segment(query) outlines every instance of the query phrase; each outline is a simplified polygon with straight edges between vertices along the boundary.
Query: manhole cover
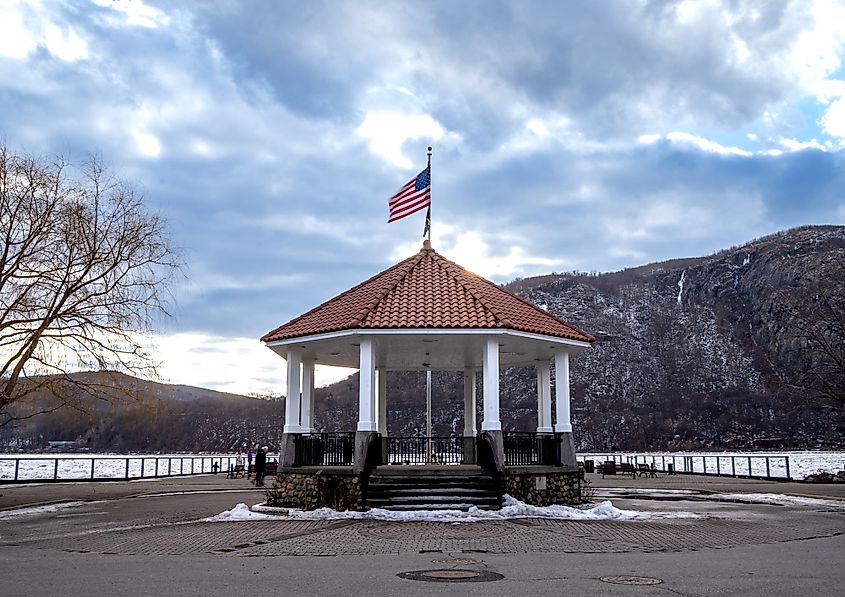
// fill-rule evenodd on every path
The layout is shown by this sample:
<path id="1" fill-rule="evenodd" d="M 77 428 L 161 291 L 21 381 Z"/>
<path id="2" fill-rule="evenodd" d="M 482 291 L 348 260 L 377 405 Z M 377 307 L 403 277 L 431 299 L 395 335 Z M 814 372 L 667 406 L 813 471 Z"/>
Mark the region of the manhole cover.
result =
<path id="1" fill-rule="evenodd" d="M 604 576 L 599 578 L 599 580 L 606 583 L 624 585 L 657 585 L 663 582 L 661 579 L 652 577 L 630 576 L 623 575 L 621 576 Z"/>
<path id="2" fill-rule="evenodd" d="M 486 571 L 478 571 L 463 569 L 436 569 L 434 570 L 427 570 L 403 572 L 396 575 L 402 579 L 430 582 L 488 582 L 500 580 L 504 578 L 502 574 Z"/>
<path id="3" fill-rule="evenodd" d="M 432 560 L 432 563 L 437 564 L 466 565 L 476 565 L 483 564 L 483 561 L 481 560 L 470 558 L 445 558 Z"/>
<path id="4" fill-rule="evenodd" d="M 475 571 L 456 569 L 450 569 L 448 570 L 434 570 L 422 572 L 423 576 L 439 580 L 463 580 L 474 579 L 478 577 L 479 573 Z"/>

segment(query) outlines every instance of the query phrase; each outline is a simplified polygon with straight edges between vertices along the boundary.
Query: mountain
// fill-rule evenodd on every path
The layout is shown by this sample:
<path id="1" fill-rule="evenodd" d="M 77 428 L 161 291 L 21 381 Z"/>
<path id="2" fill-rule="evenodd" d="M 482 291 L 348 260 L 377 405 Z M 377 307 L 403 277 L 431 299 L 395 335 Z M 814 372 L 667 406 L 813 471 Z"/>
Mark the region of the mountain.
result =
<path id="1" fill-rule="evenodd" d="M 64 383 L 60 391 L 69 405 L 54 412 L 15 422 L 0 429 L 0 450 L 32 451 L 45 448 L 48 441 L 76 441 L 78 447 L 98 452 L 230 451 L 257 442 L 275 446 L 282 424 L 283 401 L 265 400 L 184 385 L 174 385 L 144 380 L 117 372 L 85 372 L 71 375 L 75 383 Z M 37 407 L 44 409 L 55 404 L 56 399 L 45 393 L 41 393 L 14 407 L 29 412 Z"/>
<path id="2" fill-rule="evenodd" d="M 572 405 L 576 444 L 582 450 L 842 448 L 845 437 L 845 226 L 814 226 L 785 231 L 704 257 L 677 259 L 605 274 L 559 273 L 514 281 L 505 288 L 597 336 L 598 343 L 571 361 Z M 122 391 L 116 396 L 76 396 L 78 408 L 66 408 L 0 429 L 0 447 L 7 449 L 39 449 L 49 440 L 79 439 L 80 445 L 96 451 L 230 450 L 256 440 L 274 446 L 282 426 L 283 401 L 261 400 L 196 388 L 155 383 L 109 373 L 85 374 L 89 383 L 103 376 Z M 392 436 L 425 434 L 425 374 L 416 372 L 388 373 L 388 429 Z M 509 430 L 533 430 L 536 426 L 536 376 L 532 368 L 503 370 L 500 383 L 503 426 Z M 357 427 L 357 374 L 316 391 L 315 424 L 324 431 L 352 431 Z M 433 372 L 433 427 L 436 435 L 459 435 L 463 428 L 462 374 L 449 372 Z"/>
<path id="3" fill-rule="evenodd" d="M 841 447 L 845 436 L 845 226 L 798 227 L 705 257 L 677 259 L 605 274 L 559 273 L 514 281 L 505 288 L 600 338 L 596 345 L 572 361 L 573 422 L 580 450 L 705 449 Z M 398 372 L 388 376 L 388 424 L 391 435 L 414 434 L 424 429 L 424 375 Z M 502 372 L 502 420 L 506 429 L 530 430 L 536 427 L 536 384 L 534 370 L 514 368 Z M 462 380 L 454 373 L 434 373 L 434 432 L 445 435 L 462 430 Z M 316 412 L 317 423 L 334 430 L 355 428 L 357 382 L 353 378 L 322 390 L 328 409 Z"/>

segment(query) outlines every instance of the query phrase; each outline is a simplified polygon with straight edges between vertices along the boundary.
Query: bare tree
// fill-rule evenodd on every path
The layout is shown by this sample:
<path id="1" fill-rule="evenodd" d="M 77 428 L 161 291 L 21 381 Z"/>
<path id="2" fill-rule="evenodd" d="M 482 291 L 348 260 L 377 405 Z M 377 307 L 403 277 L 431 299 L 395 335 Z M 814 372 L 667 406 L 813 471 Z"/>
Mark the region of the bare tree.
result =
<path id="1" fill-rule="evenodd" d="M 786 385 L 798 395 L 812 400 L 822 406 L 841 410 L 845 408 L 845 267 L 837 263 L 797 290 L 782 292 L 780 296 L 789 314 L 788 338 L 797 343 L 802 358 L 800 363 L 795 363 L 793 373 L 787 376 Z"/>
<path id="2" fill-rule="evenodd" d="M 20 155 L 0 145 L 0 426 L 71 404 L 68 383 L 92 394 L 97 389 L 71 372 L 83 370 L 118 371 L 139 374 L 154 371 L 154 363 L 144 348 L 144 334 L 150 331 L 158 318 L 168 314 L 170 282 L 180 270 L 180 262 L 172 247 L 162 217 L 147 210 L 132 186 L 109 175 L 95 158 L 76 171 L 62 161 Z M 41 402 L 22 409 L 9 407 L 27 397 L 46 390 L 56 398 L 47 407 Z"/>

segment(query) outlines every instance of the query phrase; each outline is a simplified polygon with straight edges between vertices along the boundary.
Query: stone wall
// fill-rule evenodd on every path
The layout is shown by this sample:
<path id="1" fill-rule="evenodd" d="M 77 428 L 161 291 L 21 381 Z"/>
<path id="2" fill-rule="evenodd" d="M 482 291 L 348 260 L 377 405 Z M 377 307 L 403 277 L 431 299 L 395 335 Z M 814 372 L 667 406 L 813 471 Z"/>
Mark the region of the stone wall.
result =
<path id="1" fill-rule="evenodd" d="M 363 505 L 361 477 L 353 473 L 351 467 L 297 467 L 280 469 L 267 493 L 267 505 L 311 510 L 327 507 L 337 510 L 361 510 Z M 543 506 L 554 504 L 575 505 L 583 502 L 581 474 L 576 471 L 566 471 L 553 467 L 508 467 L 502 475 L 504 493 L 528 504 Z"/>
<path id="2" fill-rule="evenodd" d="M 552 468 L 540 471 L 536 470 L 532 471 L 507 468 L 503 474 L 503 492 L 519 500 L 532 505 L 545 506 L 554 504 L 577 505 L 583 503 L 581 474 L 576 471 L 564 471 Z"/>
<path id="3" fill-rule="evenodd" d="M 335 470 L 328 470 L 324 468 L 313 470 L 309 467 L 284 468 L 278 472 L 271 487 L 267 492 L 267 506 L 288 507 L 310 510 L 327 507 L 340 511 L 361 509 L 362 501 L 361 481 L 359 476 L 352 473 L 351 468 L 339 467 Z"/>

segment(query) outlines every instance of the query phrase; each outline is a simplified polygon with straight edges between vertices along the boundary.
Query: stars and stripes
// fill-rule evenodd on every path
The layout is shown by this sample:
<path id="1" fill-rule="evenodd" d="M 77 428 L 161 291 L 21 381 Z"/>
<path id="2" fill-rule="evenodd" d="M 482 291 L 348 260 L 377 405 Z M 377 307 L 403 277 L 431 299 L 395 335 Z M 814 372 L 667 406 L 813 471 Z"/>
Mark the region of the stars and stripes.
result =
<path id="1" fill-rule="evenodd" d="M 430 165 L 409 181 L 394 195 L 389 199 L 389 212 L 388 223 L 398 220 L 417 212 L 430 206 L 431 202 L 431 188 Z"/>

